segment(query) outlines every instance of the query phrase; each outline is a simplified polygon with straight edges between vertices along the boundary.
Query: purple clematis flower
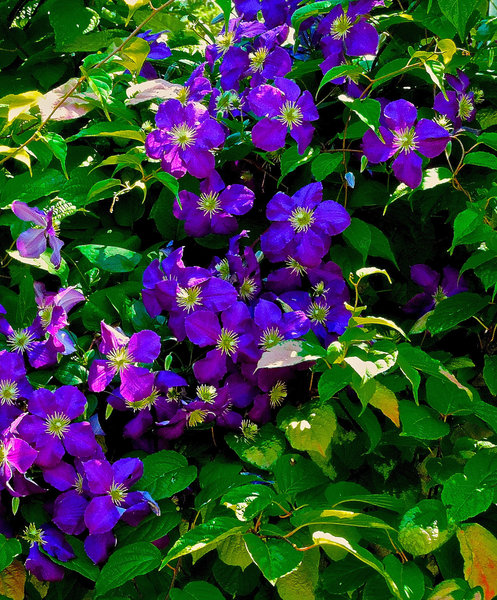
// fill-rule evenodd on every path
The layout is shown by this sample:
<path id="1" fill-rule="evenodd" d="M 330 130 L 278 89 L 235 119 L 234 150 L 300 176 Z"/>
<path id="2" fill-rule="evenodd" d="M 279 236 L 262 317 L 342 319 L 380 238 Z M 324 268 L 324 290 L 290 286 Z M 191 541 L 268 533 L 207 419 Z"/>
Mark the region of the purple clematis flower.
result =
<path id="1" fill-rule="evenodd" d="M 253 20 L 250 22 L 246 22 L 239 18 L 230 20 L 228 26 L 228 32 L 223 28 L 215 43 L 207 46 L 205 52 L 205 56 L 208 64 L 212 67 L 217 60 L 222 57 L 231 49 L 235 47 L 235 44 L 240 43 L 261 34 L 266 31 L 266 27 L 263 23 Z"/>
<path id="2" fill-rule="evenodd" d="M 98 359 L 93 361 L 89 369 L 88 383 L 91 391 L 99 392 L 104 390 L 112 380 L 115 375 L 119 374 L 121 378 L 121 392 L 125 397 L 133 395 L 133 391 L 139 383 L 141 377 L 148 374 L 148 370 L 142 367 L 137 367 L 133 363 L 152 363 L 158 356 L 160 352 L 160 338 L 154 331 L 146 330 L 133 334 L 130 339 L 120 329 L 111 327 L 102 321 L 101 326 L 102 341 L 99 345 L 99 351 L 106 356 L 106 360 Z"/>
<path id="3" fill-rule="evenodd" d="M 204 359 L 197 361 L 194 365 L 194 374 L 199 382 L 216 385 L 228 371 L 228 358 L 235 363 L 242 359 L 246 361 L 256 361 L 260 354 L 256 344 L 255 335 L 255 325 L 252 320 L 247 306 L 242 302 L 237 302 L 221 314 L 221 325 L 218 316 L 209 311 L 198 311 L 188 316 L 185 320 L 185 327 L 187 335 L 191 342 L 201 347 L 215 346 L 215 348 L 209 351 Z"/>
<path id="4" fill-rule="evenodd" d="M 301 311 L 283 312 L 275 303 L 261 298 L 257 303 L 254 310 L 254 320 L 256 324 L 260 329 L 259 346 L 264 351 L 268 350 L 285 340 L 300 338 L 308 332 L 310 327 L 309 321 L 305 314 Z"/>
<path id="5" fill-rule="evenodd" d="M 266 151 L 275 151 L 285 146 L 287 132 L 297 142 L 299 154 L 303 154 L 310 143 L 315 129 L 309 122 L 319 119 L 319 116 L 310 92 L 306 90 L 302 94 L 298 85 L 294 82 L 277 76 L 274 81 L 274 86 L 263 84 L 250 91 L 247 97 L 250 108 L 257 117 L 264 117 L 255 124 L 252 131 L 252 139 L 255 146 Z"/>
<path id="6" fill-rule="evenodd" d="M 380 125 L 379 130 L 381 134 L 383 141 L 370 129 L 363 135 L 363 151 L 369 162 L 373 164 L 381 163 L 395 156 L 392 166 L 397 179 L 412 188 L 418 187 L 422 180 L 422 156 L 433 158 L 439 155 L 445 149 L 450 138 L 450 134 L 442 127 L 433 121 L 426 119 L 422 119 L 416 123 L 417 110 L 413 104 L 402 99 L 390 103 L 385 106 L 383 112 L 383 121 L 387 126 Z"/>
<path id="7" fill-rule="evenodd" d="M 90 534 L 104 534 L 112 530 L 126 510 L 124 506 L 129 493 L 129 489 L 140 479 L 143 473 L 143 463 L 137 458 L 125 458 L 117 461 L 111 465 L 108 461 L 96 459 L 85 462 L 83 466 L 89 490 L 94 495 L 85 510 L 84 520 Z"/>
<path id="8" fill-rule="evenodd" d="M 214 170 L 215 162 L 212 150 L 224 143 L 225 135 L 223 129 L 210 115 L 207 109 L 199 103 L 191 102 L 184 106 L 178 99 L 170 99 L 160 105 L 156 118 L 157 129 L 148 134 L 145 145 L 148 156 L 155 159 L 160 159 L 163 170 L 178 178 L 183 177 L 187 171 L 192 175 L 199 178 L 205 178 Z"/>
<path id="9" fill-rule="evenodd" d="M 19 400 L 29 400 L 33 394 L 33 389 L 26 377 L 26 371 L 24 361 L 18 353 L 11 353 L 5 350 L 0 352 L 0 405 L 14 405 Z"/>
<path id="10" fill-rule="evenodd" d="M 235 0 L 234 2 L 237 13 L 243 16 L 244 19 L 250 21 L 256 19 L 258 12 L 261 10 L 266 26 L 270 29 L 282 24 L 289 23 L 291 16 L 298 5 L 298 0 Z"/>
<path id="11" fill-rule="evenodd" d="M 184 190 L 180 192 L 178 201 L 173 205 L 173 213 L 176 218 L 185 220 L 185 232 L 189 235 L 196 237 L 201 237 L 210 233 L 223 234 L 233 234 L 237 228 L 236 216 L 245 214 L 252 208 L 255 196 L 254 192 L 248 188 L 239 184 L 230 185 L 226 186 L 218 173 L 214 170 L 207 179 L 200 183 L 200 196 Z"/>
<path id="12" fill-rule="evenodd" d="M 7 430 L 2 433 L 2 440 L 0 443 L 0 489 L 7 489 L 11 496 L 24 496 L 36 490 L 30 488 L 30 480 L 27 480 L 24 475 L 33 464 L 36 459 L 38 452 L 29 445 L 25 440 L 15 437 L 14 432 Z M 37 491 L 43 491 L 37 485 Z"/>
<path id="13" fill-rule="evenodd" d="M 206 95 L 212 92 L 212 86 L 209 80 L 204 75 L 205 67 L 206 63 L 204 62 L 194 69 L 191 75 L 185 83 L 178 93 L 177 99 L 184 105 L 191 101 L 194 102 L 201 102 Z"/>
<path id="14" fill-rule="evenodd" d="M 12 202 L 12 210 L 17 217 L 24 221 L 35 223 L 35 227 L 21 233 L 17 239 L 16 244 L 18 250 L 21 256 L 28 258 L 38 258 L 47 248 L 47 242 L 53 251 L 50 260 L 54 267 L 59 268 L 61 261 L 60 251 L 64 243 L 57 236 L 53 221 L 53 208 L 46 213 L 37 208 L 31 208 L 26 203 L 19 201 Z"/>
<path id="15" fill-rule="evenodd" d="M 378 47 L 379 36 L 374 26 L 367 22 L 366 16 L 374 7 L 383 5 L 383 1 L 373 0 L 359 0 L 350 3 L 346 9 L 339 5 L 334 7 L 330 12 L 320 23 L 317 29 L 317 33 L 322 35 L 321 44 L 325 60 L 321 65 L 324 74 L 333 67 L 345 62 L 344 55 L 353 56 L 376 55 Z"/>
<path id="16" fill-rule="evenodd" d="M 268 203 L 266 211 L 267 218 L 273 222 L 269 228 L 261 237 L 261 248 L 267 258 L 272 262 L 284 261 L 290 257 L 306 267 L 316 267 L 330 248 L 331 237 L 344 231 L 350 225 L 350 217 L 345 209 L 335 201 L 328 200 L 323 202 L 322 192 L 323 188 L 321 183 L 311 183 L 301 189 L 291 197 L 281 192 L 277 193 Z"/>
<path id="17" fill-rule="evenodd" d="M 72 422 L 84 413 L 86 402 L 85 396 L 74 386 L 62 386 L 53 393 L 45 389 L 35 390 L 28 404 L 28 409 L 31 414 L 26 415 L 19 425 L 19 432 L 24 439 L 35 447 L 38 452 L 36 463 L 43 468 L 53 468 L 60 462 L 66 451 L 72 456 L 80 458 L 88 458 L 95 454 L 99 448 L 89 422 Z"/>
<path id="18" fill-rule="evenodd" d="M 435 97 L 434 106 L 434 110 L 448 118 L 454 124 L 455 130 L 460 128 L 463 120 L 470 121 L 474 119 L 476 112 L 474 97 L 474 93 L 467 91 L 470 84 L 469 78 L 459 68 L 457 71 L 457 77 L 452 75 L 446 75 L 446 79 L 449 84 L 456 91 L 446 91 L 447 100 L 441 92 Z"/>
<path id="19" fill-rule="evenodd" d="M 62 580 L 65 572 L 64 568 L 53 562 L 39 550 L 41 546 L 48 555 L 64 562 L 75 558 L 75 554 L 62 533 L 53 527 L 49 526 L 44 526 L 38 529 L 32 522 L 24 531 L 23 538 L 30 542 L 31 547 L 27 558 L 25 564 L 26 569 L 32 573 L 38 580 L 52 582 Z"/>
<path id="20" fill-rule="evenodd" d="M 162 60 L 171 56 L 172 52 L 165 42 L 158 41 L 161 36 L 165 33 L 164 31 L 154 34 L 151 29 L 146 31 L 138 33 L 136 37 L 140 37 L 149 43 L 150 49 L 146 60 Z M 140 76 L 149 79 L 153 79 L 158 78 L 158 74 L 155 68 L 149 63 L 145 61 L 140 72 Z"/>
<path id="21" fill-rule="evenodd" d="M 430 311 L 441 301 L 446 298 L 468 290 L 466 283 L 462 277 L 460 278 L 457 270 L 449 266 L 444 267 L 442 276 L 427 265 L 423 264 L 416 264 L 411 267 L 411 278 L 414 282 L 422 287 L 424 291 L 416 295 L 407 302 L 403 309 L 407 313 L 417 316 L 421 316 Z"/>

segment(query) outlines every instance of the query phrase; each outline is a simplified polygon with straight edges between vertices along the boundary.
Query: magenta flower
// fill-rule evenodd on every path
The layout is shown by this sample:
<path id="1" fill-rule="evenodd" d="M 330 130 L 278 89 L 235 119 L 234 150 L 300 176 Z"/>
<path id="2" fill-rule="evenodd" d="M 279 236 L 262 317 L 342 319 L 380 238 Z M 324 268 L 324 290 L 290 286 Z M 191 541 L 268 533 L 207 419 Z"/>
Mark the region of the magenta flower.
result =
<path id="1" fill-rule="evenodd" d="M 247 97 L 250 108 L 257 117 L 264 117 L 255 124 L 252 131 L 252 141 L 256 147 L 266 151 L 275 151 L 285 146 L 287 132 L 297 142 L 299 154 L 303 154 L 310 143 L 315 129 L 310 122 L 318 119 L 319 116 L 310 92 L 306 90 L 302 94 L 298 85 L 294 82 L 285 78 L 275 77 L 274 86 L 263 84 L 250 91 Z"/>
<path id="2" fill-rule="evenodd" d="M 38 454 L 26 441 L 15 436 L 11 433 L 4 432 L 0 444 L 0 489 L 7 489 L 12 496 L 24 496 L 34 491 L 30 489 L 30 480 L 26 480 L 24 475 L 33 464 Z M 41 487 L 37 489 L 41 492 Z"/>
<path id="3" fill-rule="evenodd" d="M 323 202 L 322 183 L 312 183 L 302 188 L 291 197 L 281 192 L 277 193 L 268 203 L 266 211 L 267 218 L 273 222 L 269 228 L 261 237 L 261 248 L 267 258 L 272 262 L 284 261 L 290 257 L 306 267 L 316 267 L 330 248 L 331 237 L 344 231 L 350 225 L 350 217 L 345 209 L 335 201 L 328 200 Z"/>
<path id="4" fill-rule="evenodd" d="M 242 185 L 236 184 L 226 186 L 217 171 L 213 171 L 209 178 L 200 183 L 200 196 L 186 190 L 180 191 L 179 198 L 181 206 L 176 201 L 173 207 L 173 213 L 176 218 L 185 220 L 185 232 L 189 235 L 196 237 L 201 237 L 210 233 L 223 234 L 231 234 L 235 232 L 238 225 L 235 216 L 246 214 L 252 207 L 255 195 L 253 191 Z"/>
<path id="5" fill-rule="evenodd" d="M 199 178 L 205 178 L 211 173 L 215 166 L 215 159 L 212 150 L 224 143 L 225 134 L 221 126 L 210 115 L 207 109 L 200 104 L 191 102 L 183 106 L 179 100 L 171 99 L 160 105 L 156 118 L 157 129 L 148 134 L 145 145 L 148 156 L 155 159 L 160 159 L 163 170 L 178 178 L 183 177 L 187 171 L 192 175 Z"/>
<path id="6" fill-rule="evenodd" d="M 422 155 L 432 159 L 442 153 L 450 139 L 450 134 L 442 127 L 433 121 L 426 119 L 422 119 L 416 123 L 417 110 L 413 104 L 402 99 L 390 103 L 385 106 L 383 112 L 383 121 L 387 126 L 380 125 L 379 130 L 381 134 L 383 141 L 370 129 L 363 135 L 363 151 L 369 162 L 373 164 L 384 162 L 395 156 L 392 166 L 397 179 L 412 188 L 418 187 L 422 180 Z"/>
<path id="7" fill-rule="evenodd" d="M 29 229 L 21 233 L 17 239 L 16 244 L 18 250 L 21 256 L 28 258 L 38 258 L 47 248 L 47 242 L 53 251 L 50 260 L 56 269 L 59 267 L 61 262 L 60 250 L 64 244 L 57 236 L 53 222 L 53 210 L 51 209 L 46 213 L 37 208 L 31 208 L 26 203 L 19 201 L 12 202 L 12 210 L 17 217 L 24 221 L 35 223 L 35 227 Z"/>
<path id="8" fill-rule="evenodd" d="M 160 352 L 160 338 L 154 331 L 146 330 L 133 334 L 130 339 L 119 329 L 111 327 L 102 321 L 101 326 L 102 341 L 99 345 L 99 350 L 107 358 L 94 360 L 89 369 L 88 383 L 91 391 L 100 392 L 104 390 L 117 373 L 121 378 L 121 392 L 125 397 L 133 395 L 133 391 L 139 383 L 140 378 L 148 373 L 147 369 L 137 366 L 133 363 L 152 363 L 158 356 Z"/>

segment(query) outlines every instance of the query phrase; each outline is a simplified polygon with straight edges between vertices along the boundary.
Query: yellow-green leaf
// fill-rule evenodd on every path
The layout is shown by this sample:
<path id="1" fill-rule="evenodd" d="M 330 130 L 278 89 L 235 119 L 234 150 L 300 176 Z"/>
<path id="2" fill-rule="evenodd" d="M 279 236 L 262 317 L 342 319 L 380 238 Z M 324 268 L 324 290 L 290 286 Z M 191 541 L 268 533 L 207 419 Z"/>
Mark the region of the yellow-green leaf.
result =
<path id="1" fill-rule="evenodd" d="M 457 51 L 457 47 L 453 40 L 449 39 L 441 39 L 443 40 L 438 40 L 437 45 L 440 51 L 442 52 L 442 56 L 444 64 L 448 64 L 452 59 L 454 55 Z"/>
<path id="2" fill-rule="evenodd" d="M 375 381 L 376 388 L 372 396 L 369 400 L 369 404 L 378 409 L 398 427 L 400 427 L 399 408 L 398 401 L 395 394 L 388 388 L 377 381 Z"/>
<path id="3" fill-rule="evenodd" d="M 24 588 L 26 580 L 26 572 L 22 562 L 15 560 L 6 568 L 0 572 L 0 594 L 13 600 L 24 600 Z"/>
<path id="4" fill-rule="evenodd" d="M 17 150 L 18 149 L 2 145 L 0 148 L 0 154 L 9 156 L 27 166 L 31 173 L 31 161 L 30 156 L 25 149 Z"/>
<path id="5" fill-rule="evenodd" d="M 30 91 L 19 94 L 10 94 L 0 99 L 0 108 L 7 108 L 7 119 L 10 124 L 13 121 L 22 114 L 27 114 L 30 109 L 37 104 L 42 95 L 39 91 L 35 90 Z"/>
<path id="6" fill-rule="evenodd" d="M 464 573 L 466 581 L 473 587 L 481 586 L 484 593 L 484 600 L 492 600 L 497 594 L 497 539 L 486 529 L 480 525 L 475 523 L 463 524 L 457 533 L 464 562 Z"/>

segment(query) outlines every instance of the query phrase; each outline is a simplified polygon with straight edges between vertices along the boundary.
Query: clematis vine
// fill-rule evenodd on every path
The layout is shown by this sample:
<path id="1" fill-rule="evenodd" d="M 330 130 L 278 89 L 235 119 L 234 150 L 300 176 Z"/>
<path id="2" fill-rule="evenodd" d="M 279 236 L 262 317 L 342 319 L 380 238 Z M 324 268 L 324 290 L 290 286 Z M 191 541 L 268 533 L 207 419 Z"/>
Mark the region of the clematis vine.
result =
<path id="1" fill-rule="evenodd" d="M 16 241 L 17 248 L 21 256 L 28 258 L 39 258 L 47 248 L 47 243 L 53 251 L 49 261 L 58 269 L 62 261 L 60 253 L 64 243 L 58 238 L 53 218 L 53 208 L 46 213 L 38 208 L 29 207 L 25 202 L 15 200 L 12 204 L 12 210 L 17 217 L 24 221 L 31 222 L 36 226 L 21 233 Z"/>
<path id="2" fill-rule="evenodd" d="M 265 256 L 272 262 L 284 261 L 290 258 L 305 267 L 316 267 L 330 248 L 331 237 L 344 231 L 350 225 L 350 217 L 345 209 L 337 202 L 329 200 L 323 201 L 323 188 L 321 183 L 312 183 L 303 187 L 291 197 L 279 191 L 269 202 L 266 211 L 267 218 L 272 222 L 269 228 L 261 237 L 261 248 Z"/>
<path id="3" fill-rule="evenodd" d="M 137 363 L 152 363 L 158 356 L 160 352 L 160 338 L 155 332 L 148 330 L 143 330 L 128 337 L 118 328 L 111 327 L 102 321 L 101 326 L 101 341 L 99 345 L 99 350 L 106 358 L 93 360 L 89 370 L 88 381 L 90 391 L 101 392 L 110 384 L 115 375 L 119 374 L 121 379 L 121 393 L 125 396 L 133 396 L 133 390 L 139 385 L 140 377 L 149 374 L 148 369 L 134 365 Z"/>
<path id="4" fill-rule="evenodd" d="M 222 127 L 210 115 L 207 109 L 199 103 L 189 102 L 184 106 L 178 99 L 170 99 L 160 105 L 156 118 L 157 129 L 147 135 L 145 146 L 149 158 L 160 159 L 163 170 L 178 178 L 183 177 L 187 172 L 198 178 L 205 178 L 214 170 L 215 162 L 212 150 L 224 144 L 225 134 Z"/>
<path id="5" fill-rule="evenodd" d="M 285 146 L 287 132 L 297 143 L 299 154 L 303 154 L 311 142 L 314 131 L 311 121 L 317 120 L 319 116 L 310 92 L 306 90 L 302 93 L 296 82 L 276 76 L 273 86 L 265 84 L 260 85 L 250 91 L 247 97 L 249 107 L 257 117 L 263 118 L 254 125 L 252 132 L 252 141 L 256 147 L 266 151 L 277 151 Z"/>
<path id="6" fill-rule="evenodd" d="M 363 135 L 363 151 L 369 162 L 375 164 L 386 161 L 395 156 L 392 166 L 394 174 L 398 180 L 413 188 L 418 187 L 422 180 L 422 156 L 433 158 L 442 153 L 450 139 L 450 135 L 448 131 L 433 121 L 426 119 L 422 119 L 416 122 L 417 110 L 413 104 L 403 99 L 388 103 L 383 110 L 383 121 L 386 126 L 380 125 L 379 130 L 383 141 L 370 129 Z"/>
<path id="7" fill-rule="evenodd" d="M 185 221 L 185 232 L 195 237 L 201 237 L 210 233 L 223 234 L 233 234 L 237 228 L 236 216 L 245 214 L 252 208 L 255 196 L 253 191 L 243 185 L 235 184 L 226 186 L 217 171 L 213 171 L 208 178 L 200 183 L 200 196 L 182 189 L 179 195 L 179 201 L 174 202 L 173 211 L 174 216 Z"/>

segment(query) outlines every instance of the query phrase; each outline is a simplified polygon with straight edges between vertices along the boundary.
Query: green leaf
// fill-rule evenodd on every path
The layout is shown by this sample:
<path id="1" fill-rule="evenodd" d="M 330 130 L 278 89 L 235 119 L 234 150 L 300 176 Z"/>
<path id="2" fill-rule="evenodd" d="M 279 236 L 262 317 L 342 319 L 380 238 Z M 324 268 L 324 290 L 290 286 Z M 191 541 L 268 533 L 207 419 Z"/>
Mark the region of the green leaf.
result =
<path id="1" fill-rule="evenodd" d="M 391 320 L 380 317 L 364 317 L 356 316 L 352 319 L 355 325 L 362 325 L 360 326 L 369 325 L 381 325 L 389 328 L 394 329 L 400 333 L 403 337 L 407 337 L 404 331 L 397 325 Z"/>
<path id="2" fill-rule="evenodd" d="M 164 536 L 180 523 L 181 516 L 177 506 L 172 501 L 168 500 L 160 503 L 161 514 L 159 515 L 152 513 L 145 518 L 137 527 L 130 527 L 126 524 L 119 528 L 119 525 L 114 531 L 118 539 L 118 543 L 119 549 L 125 545 L 137 542 L 152 542 Z"/>
<path id="3" fill-rule="evenodd" d="M 112 197 L 115 192 L 109 191 L 117 187 L 121 187 L 121 180 L 114 178 L 111 178 L 99 181 L 92 186 L 88 192 L 87 197 L 87 203 L 93 202 L 104 199 Z"/>
<path id="4" fill-rule="evenodd" d="M 385 234 L 378 228 L 368 223 L 368 226 L 370 230 L 371 238 L 369 253 L 370 256 L 384 258 L 391 261 L 396 266 L 398 266 L 389 241 Z"/>
<path id="5" fill-rule="evenodd" d="M 132 271 L 139 263 L 141 259 L 141 254 L 119 247 L 90 244 L 76 247 L 90 262 L 104 270 L 114 273 L 122 273 Z"/>
<path id="6" fill-rule="evenodd" d="M 74 37 L 83 33 L 90 24 L 92 17 L 92 11 L 86 8 L 83 0 L 64 0 L 64 4 L 54 3 L 49 12 L 50 23 L 55 33 L 56 46 L 59 50 L 64 48 L 66 44 L 70 43 Z"/>
<path id="7" fill-rule="evenodd" d="M 296 169 L 312 160 L 318 152 L 317 149 L 310 146 L 305 150 L 303 154 L 299 154 L 297 145 L 295 144 L 286 150 L 281 157 L 280 168 L 281 166 L 281 175 L 278 182 L 278 186 L 285 176 Z"/>
<path id="8" fill-rule="evenodd" d="M 64 175 L 68 178 L 68 174 L 66 168 L 67 144 L 65 140 L 58 134 L 51 132 L 46 132 L 41 138 L 48 146 L 52 152 L 54 156 L 58 159 L 61 165 Z"/>
<path id="9" fill-rule="evenodd" d="M 134 74 L 139 73 L 150 51 L 150 46 L 147 41 L 140 37 L 133 37 L 117 55 L 120 59 L 120 64 L 126 69 Z"/>
<path id="10" fill-rule="evenodd" d="M 183 590 L 175 589 L 171 589 L 170 596 L 171 600 L 224 600 L 224 597 L 218 589 L 210 583 L 203 581 L 193 581 L 188 583 Z"/>
<path id="11" fill-rule="evenodd" d="M 319 577 L 319 570 L 320 554 L 319 549 L 312 549 L 304 552 L 302 562 L 296 570 L 279 579 L 276 584 L 278 593 L 283 600 L 316 600 L 315 590 Z"/>
<path id="12" fill-rule="evenodd" d="M 497 156 L 494 155 L 487 152 L 478 151 L 474 151 L 466 155 L 464 159 L 464 164 L 474 165 L 482 167 L 487 167 L 493 170 L 497 170 Z"/>
<path id="13" fill-rule="evenodd" d="M 300 492 L 307 491 L 326 484 L 329 480 L 325 477 L 320 469 L 310 460 L 301 455 L 295 454 L 285 454 L 279 458 L 272 468 L 275 480 L 275 485 L 278 492 L 288 498 L 292 499 Z"/>
<path id="14" fill-rule="evenodd" d="M 333 435 L 336 429 L 337 423 L 335 413 L 331 405 L 321 399 L 314 402 L 305 404 L 301 409 L 288 405 L 281 409 L 278 415 L 278 427 L 284 431 L 286 436 L 293 448 L 305 451 L 318 452 L 321 456 L 325 457 Z"/>
<path id="15" fill-rule="evenodd" d="M 459 388 L 452 384 L 449 380 L 445 379 L 436 378 L 432 376 L 427 379 L 426 385 L 427 403 L 441 414 L 445 416 L 450 415 L 466 415 L 471 414 L 475 411 L 472 402 L 465 390 Z"/>
<path id="16" fill-rule="evenodd" d="M 291 24 L 294 29 L 298 33 L 301 23 L 305 21 L 306 19 L 317 16 L 321 14 L 326 14 L 335 6 L 341 3 L 341 0 L 324 0 L 311 3 L 297 9 L 293 14 L 291 18 Z"/>
<path id="17" fill-rule="evenodd" d="M 495 150 L 497 150 L 497 133 L 493 132 L 484 132 L 478 136 L 478 142 L 483 143 L 488 146 Z"/>
<path id="18" fill-rule="evenodd" d="M 19 200 L 29 203 L 48 195 L 59 191 L 66 182 L 64 175 L 58 170 L 54 169 L 38 170 L 35 165 L 32 176 L 27 172 L 16 176 L 6 182 L 2 190 L 2 194 L 0 202 L 0 209 L 5 207 L 15 200 Z"/>
<path id="19" fill-rule="evenodd" d="M 335 79 L 345 77 L 349 77 L 356 81 L 361 74 L 364 73 L 364 69 L 359 65 L 344 65 L 346 64 L 333 67 L 326 72 L 317 90 L 319 90 L 327 83 Z"/>
<path id="20" fill-rule="evenodd" d="M 448 513 L 455 521 L 460 522 L 473 517 L 487 510 L 493 501 L 495 484 L 497 484 L 497 453 L 483 449 L 477 452 L 466 464 L 463 473 L 454 473 L 444 484 L 442 495 L 442 501 L 448 508 Z"/>
<path id="21" fill-rule="evenodd" d="M 237 518 L 241 521 L 247 521 L 252 519 L 270 505 L 275 497 L 275 494 L 271 488 L 262 484 L 250 484 L 230 489 L 221 499 L 221 504 L 234 511 Z"/>
<path id="22" fill-rule="evenodd" d="M 363 221 L 354 217 L 353 217 L 349 226 L 343 233 L 344 238 L 350 246 L 356 249 L 361 255 L 363 259 L 363 264 L 365 263 L 368 255 L 371 242 L 371 231 L 368 225 Z"/>
<path id="23" fill-rule="evenodd" d="M 118 549 L 112 553 L 108 561 L 102 569 L 96 583 L 95 590 L 96 595 L 103 595 L 109 591 L 120 586 L 136 577 L 147 573 L 159 567 L 161 556 L 160 550 L 150 543 L 144 542 L 139 542 Z"/>
<path id="24" fill-rule="evenodd" d="M 419 406 L 407 400 L 399 401 L 399 412 L 403 430 L 400 435 L 405 436 L 411 436 L 418 439 L 425 440 L 435 440 L 441 438 L 450 433 L 450 426 L 445 422 L 440 421 L 433 410 L 424 406 Z"/>
<path id="25" fill-rule="evenodd" d="M 337 525 L 364 528 L 368 528 L 388 530 L 393 530 L 393 528 L 380 519 L 363 513 L 346 510 L 310 507 L 308 508 L 303 508 L 295 512 L 291 520 L 292 525 L 297 529 L 307 526 L 322 525 L 328 525 L 332 526 Z"/>
<path id="26" fill-rule="evenodd" d="M 199 550 L 208 551 L 213 549 L 221 542 L 227 538 L 242 533 L 246 530 L 247 526 L 242 524 L 234 518 L 222 517 L 216 517 L 209 521 L 201 524 L 183 534 L 169 550 L 161 565 L 161 569 L 172 560 Z"/>
<path id="27" fill-rule="evenodd" d="M 163 450 L 147 456 L 143 459 L 144 473 L 138 485 L 139 489 L 148 491 L 155 500 L 160 500 L 171 496 L 184 489 L 194 481 L 197 475 L 196 467 L 192 465 L 188 466 L 186 458 L 176 452 L 169 450 Z"/>
<path id="28" fill-rule="evenodd" d="M 345 550 L 358 559 L 379 573 L 385 580 L 395 598 L 403 599 L 396 584 L 386 570 L 380 561 L 372 554 L 367 550 L 356 543 L 341 537 L 332 535 L 332 534 L 320 531 L 315 531 L 312 535 L 314 544 L 325 545 L 331 545 Z"/>
<path id="29" fill-rule="evenodd" d="M 466 32 L 468 28 L 469 20 L 476 7 L 475 0 L 438 0 L 439 7 L 446 18 L 456 29 L 461 40 L 464 41 Z"/>
<path id="30" fill-rule="evenodd" d="M 262 538 L 254 534 L 249 533 L 244 536 L 245 543 L 248 551 L 254 562 L 260 569 L 268 581 L 274 585 L 277 579 L 284 576 L 293 571 L 301 564 L 303 557 L 303 553 L 298 551 L 285 539 Z"/>
<path id="31" fill-rule="evenodd" d="M 414 562 L 402 563 L 392 553 L 383 559 L 383 563 L 387 572 L 391 576 L 397 587 L 403 600 L 422 600 L 425 590 L 425 585 L 423 573 Z"/>
<path id="32" fill-rule="evenodd" d="M 485 360 L 483 371 L 483 376 L 486 384 L 490 391 L 492 395 L 497 396 L 497 356 L 493 355 L 491 356 L 487 355 L 484 360 Z"/>
<path id="33" fill-rule="evenodd" d="M 284 451 L 286 446 L 283 434 L 277 429 L 272 424 L 268 423 L 261 428 L 253 440 L 248 440 L 241 436 L 233 434 L 226 436 L 226 441 L 232 450 L 234 450 L 242 460 L 246 461 L 255 466 L 265 469 L 270 469 L 273 464 L 281 455 Z"/>
<path id="34" fill-rule="evenodd" d="M 13 538 L 7 538 L 2 534 L 0 534 L 0 572 L 4 569 L 11 564 L 15 557 L 19 555 L 22 551 L 21 544 L 17 539 Z"/>
<path id="35" fill-rule="evenodd" d="M 168 173 L 160 171 L 154 174 L 155 179 L 159 181 L 177 197 L 179 190 L 179 183 L 177 179 Z"/>
<path id="36" fill-rule="evenodd" d="M 333 365 L 332 368 L 324 372 L 320 377 L 318 384 L 318 390 L 321 400 L 326 401 L 333 397 L 338 392 L 351 383 L 352 377 L 351 368 L 347 365 L 344 364 L 345 368 L 340 365 Z"/>
<path id="37" fill-rule="evenodd" d="M 66 141 L 70 142 L 83 137 L 113 137 L 125 139 L 130 139 L 138 141 L 142 143 L 145 141 L 145 134 L 137 126 L 133 125 L 126 121 L 120 121 L 95 123 L 81 130 L 76 134 L 67 139 Z"/>
<path id="38" fill-rule="evenodd" d="M 343 94 L 338 96 L 338 99 L 342 101 L 347 106 L 370 128 L 378 133 L 380 114 L 381 116 L 381 106 L 379 102 L 370 98 L 361 99 L 353 99 L 349 96 Z"/>
<path id="39" fill-rule="evenodd" d="M 451 329 L 460 323 L 470 318 L 488 305 L 488 298 L 483 297 L 478 294 L 467 292 L 463 292 L 444 299 L 438 303 L 427 321 L 427 329 L 433 334 L 441 333 Z"/>
<path id="40" fill-rule="evenodd" d="M 312 174 L 317 181 L 323 181 L 330 173 L 338 171 L 341 163 L 343 155 L 340 153 L 336 152 L 334 153 L 321 153 L 312 161 L 311 168 Z"/>
<path id="41" fill-rule="evenodd" d="M 223 12 L 225 23 L 225 30 L 228 31 L 228 26 L 232 7 L 232 3 L 231 0 L 216 0 L 216 4 L 220 7 Z"/>

